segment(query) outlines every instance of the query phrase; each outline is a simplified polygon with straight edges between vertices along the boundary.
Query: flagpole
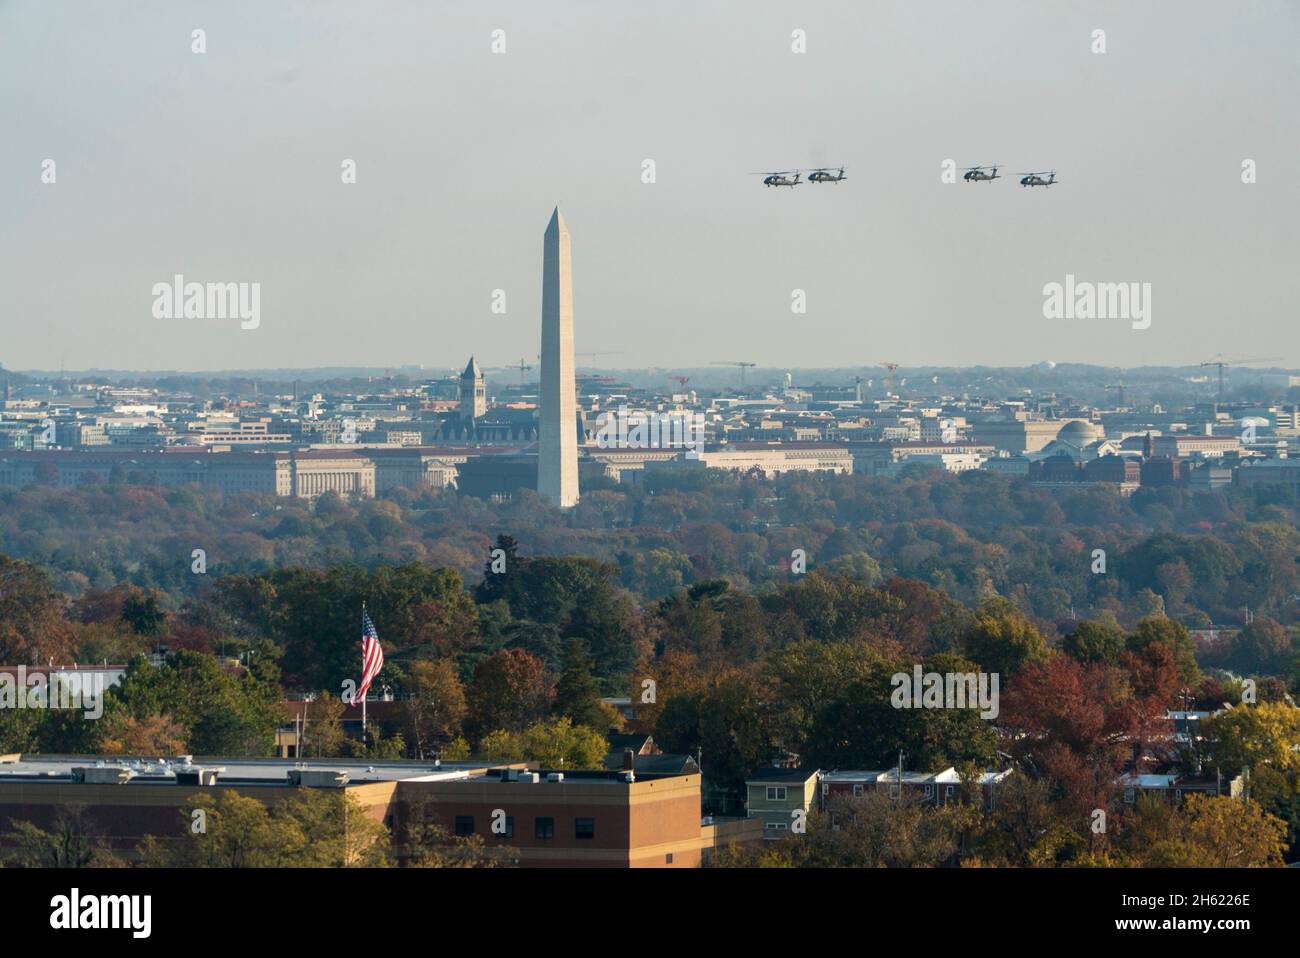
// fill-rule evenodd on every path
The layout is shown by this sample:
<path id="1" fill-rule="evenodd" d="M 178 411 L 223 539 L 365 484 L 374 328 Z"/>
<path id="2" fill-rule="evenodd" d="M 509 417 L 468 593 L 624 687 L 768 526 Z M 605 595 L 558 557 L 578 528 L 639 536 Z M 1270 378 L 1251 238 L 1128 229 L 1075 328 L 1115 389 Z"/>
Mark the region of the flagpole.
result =
<path id="1" fill-rule="evenodd" d="M 362 742 L 364 747 L 367 722 L 366 699 L 364 691 L 362 695 L 363 721 L 363 730 Z M 362 672 L 363 678 L 365 673 L 365 646 L 363 641 L 363 661 Z M 363 600 L 363 632 L 364 630 L 364 621 L 366 613 L 366 605 Z"/>

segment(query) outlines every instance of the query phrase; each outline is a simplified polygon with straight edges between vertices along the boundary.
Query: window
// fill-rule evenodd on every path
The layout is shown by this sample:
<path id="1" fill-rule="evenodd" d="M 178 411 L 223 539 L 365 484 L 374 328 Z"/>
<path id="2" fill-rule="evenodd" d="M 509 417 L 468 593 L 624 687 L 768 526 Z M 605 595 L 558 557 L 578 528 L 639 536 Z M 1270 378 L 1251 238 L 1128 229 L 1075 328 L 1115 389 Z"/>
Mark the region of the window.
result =
<path id="1" fill-rule="evenodd" d="M 954 785 L 947 785 L 945 789 L 945 797 L 951 797 L 954 793 Z"/>
<path id="2" fill-rule="evenodd" d="M 587 840 L 594 839 L 595 827 L 594 818 L 584 817 L 575 818 L 575 838 L 581 840 Z"/>
<path id="3" fill-rule="evenodd" d="M 765 829 L 770 832 L 776 832 L 786 830 L 788 827 L 786 823 L 780 822 L 769 822 L 765 824 Z"/>
<path id="4" fill-rule="evenodd" d="M 550 839 L 554 838 L 554 817 L 537 817 L 535 820 L 535 837 L 538 839 Z"/>
<path id="5" fill-rule="evenodd" d="M 666 864 L 673 864 L 673 853 L 666 853 Z"/>
<path id="6" fill-rule="evenodd" d="M 785 786 L 768 786 L 766 789 L 767 801 L 785 801 L 787 796 L 787 790 Z"/>
<path id="7" fill-rule="evenodd" d="M 455 835 L 461 837 L 469 836 L 474 834 L 474 820 L 473 816 L 456 816 L 454 825 Z"/>
<path id="8" fill-rule="evenodd" d="M 933 785 L 924 785 L 924 794 L 926 798 L 932 797 L 933 793 Z"/>
<path id="9" fill-rule="evenodd" d="M 855 784 L 852 788 L 853 797 L 861 797 L 863 794 L 863 785 L 859 784 Z"/>
<path id="10" fill-rule="evenodd" d="M 1133 804 L 1135 801 L 1135 790 L 1132 788 L 1125 788 L 1124 801 L 1127 804 Z"/>

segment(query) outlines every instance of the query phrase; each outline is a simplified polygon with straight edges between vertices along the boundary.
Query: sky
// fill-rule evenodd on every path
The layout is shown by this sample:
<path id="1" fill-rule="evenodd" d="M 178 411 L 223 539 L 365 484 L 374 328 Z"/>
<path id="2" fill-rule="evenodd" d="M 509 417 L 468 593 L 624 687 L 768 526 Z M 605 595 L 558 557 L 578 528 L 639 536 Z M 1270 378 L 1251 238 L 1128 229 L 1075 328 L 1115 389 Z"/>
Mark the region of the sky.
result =
<path id="1" fill-rule="evenodd" d="M 1263 356 L 1300 367 L 1296 254 L 1300 253 L 1300 4 L 1295 0 L 1092 2 L 901 0 L 897 2 L 435 2 L 76 2 L 0 0 L 0 362 L 9 369 L 236 369 L 330 366 L 462 368 L 471 353 L 485 366 L 537 361 L 543 229 L 558 203 L 573 237 L 576 345 L 585 366 L 690 368 L 731 360 L 770 366 L 1025 365 L 1044 360 L 1130 366 Z M 258 327 L 223 318 L 156 318 L 153 287 L 180 274 L 189 282 L 260 283 Z M 1046 319 L 1044 285 L 1076 281 L 1152 284 L 1148 329 L 1122 318 Z M 769 190 L 750 172 L 844 164 L 845 182 Z M 942 182 L 943 163 L 1004 165 L 995 183 Z M 1018 173 L 1054 169 L 1060 182 L 1048 189 L 1020 187 Z M 343 161 L 355 161 L 356 183 L 343 183 Z M 193 52 L 193 30 L 203 29 L 207 52 Z M 1255 162 L 1256 183 L 1242 183 L 1244 161 Z M 493 30 L 504 31 L 505 53 L 493 53 Z M 806 312 L 792 312 L 794 290 L 803 290 Z"/>

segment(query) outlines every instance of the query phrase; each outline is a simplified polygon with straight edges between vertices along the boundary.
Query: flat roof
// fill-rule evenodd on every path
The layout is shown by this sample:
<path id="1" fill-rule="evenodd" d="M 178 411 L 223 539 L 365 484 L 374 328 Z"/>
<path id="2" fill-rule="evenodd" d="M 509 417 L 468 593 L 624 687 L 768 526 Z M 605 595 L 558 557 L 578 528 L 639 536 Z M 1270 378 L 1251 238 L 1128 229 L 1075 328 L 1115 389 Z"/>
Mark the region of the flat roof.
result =
<path id="1" fill-rule="evenodd" d="M 287 782 L 288 772 L 293 770 L 342 771 L 349 774 L 349 784 L 398 781 L 420 778 L 427 780 L 450 779 L 483 774 L 488 766 L 480 762 L 447 763 L 383 761 L 333 760 L 318 759 L 306 761 L 193 756 L 188 764 L 183 757 L 153 758 L 124 756 L 0 755 L 0 784 L 10 780 L 71 781 L 73 768 L 92 767 L 123 768 L 136 772 L 131 783 L 174 782 L 176 772 L 204 768 L 221 768 L 219 783 L 279 785 Z"/>

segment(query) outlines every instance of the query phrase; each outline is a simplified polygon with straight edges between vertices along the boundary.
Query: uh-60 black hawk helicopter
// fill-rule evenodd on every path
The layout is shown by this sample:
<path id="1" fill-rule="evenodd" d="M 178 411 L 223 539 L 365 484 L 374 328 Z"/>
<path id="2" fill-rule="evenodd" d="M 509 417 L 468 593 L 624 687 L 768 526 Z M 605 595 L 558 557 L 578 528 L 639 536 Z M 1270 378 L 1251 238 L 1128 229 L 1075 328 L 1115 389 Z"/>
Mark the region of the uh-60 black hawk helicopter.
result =
<path id="1" fill-rule="evenodd" d="M 786 186 L 792 188 L 804 182 L 800 178 L 804 172 L 808 173 L 807 183 L 838 183 L 846 178 L 845 168 L 818 168 L 805 171 L 796 169 L 786 171 L 760 172 L 750 174 L 764 176 L 763 183 L 765 187 L 777 187 Z"/>
<path id="2" fill-rule="evenodd" d="M 811 171 L 808 178 L 809 183 L 819 183 L 828 182 L 837 183 L 846 178 L 845 173 L 845 169 L 842 165 L 837 171 L 833 168 L 819 168 Z"/>
<path id="3" fill-rule="evenodd" d="M 1049 187 L 1057 182 L 1055 170 L 1050 172 L 1028 173 L 1022 174 L 1020 181 L 1021 187 L 1033 187 L 1040 186 Z"/>
<path id="4" fill-rule="evenodd" d="M 800 176 L 802 171 L 796 170 L 789 171 L 767 172 L 752 173 L 751 175 L 764 175 L 763 183 L 765 187 L 774 187 L 787 186 L 793 188 L 801 183 Z"/>
<path id="5" fill-rule="evenodd" d="M 969 182 L 990 181 L 1000 178 L 998 174 L 998 165 L 980 166 L 966 168 L 963 179 Z"/>

